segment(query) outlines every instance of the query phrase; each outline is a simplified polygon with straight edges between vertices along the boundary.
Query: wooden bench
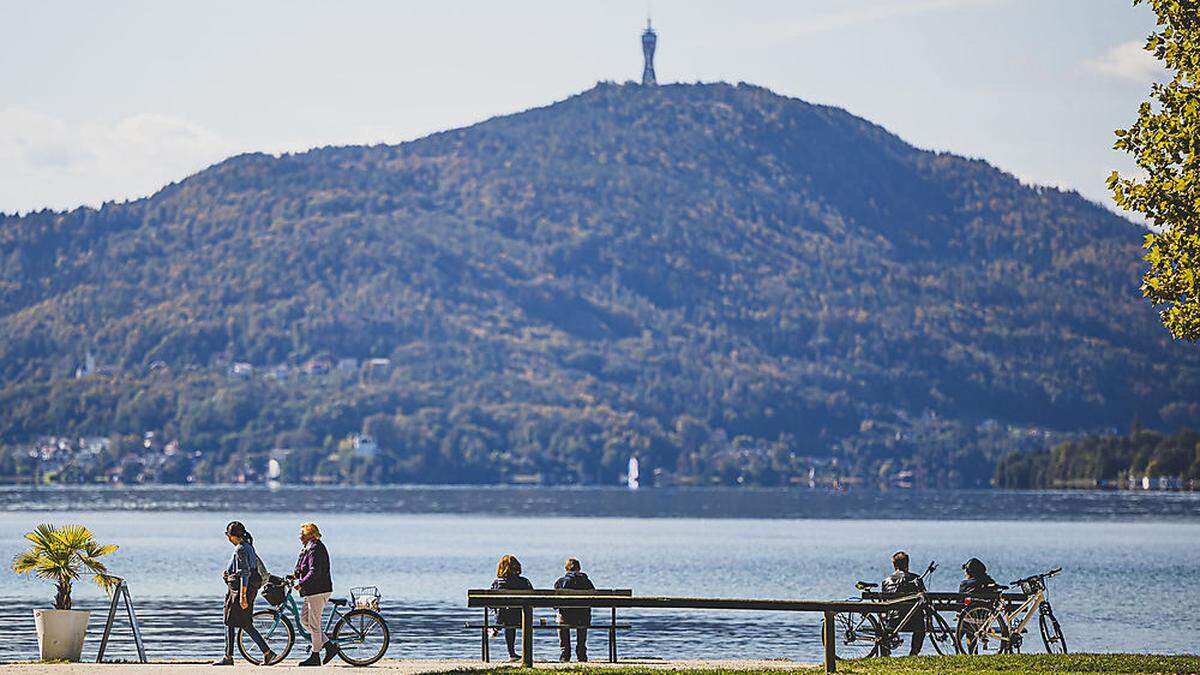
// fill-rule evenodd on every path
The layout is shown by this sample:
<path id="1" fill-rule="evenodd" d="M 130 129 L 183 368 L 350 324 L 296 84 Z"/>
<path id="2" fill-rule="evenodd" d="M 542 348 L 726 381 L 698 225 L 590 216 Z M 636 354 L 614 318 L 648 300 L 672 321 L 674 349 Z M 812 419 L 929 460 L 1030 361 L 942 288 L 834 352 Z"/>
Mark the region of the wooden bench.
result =
<path id="1" fill-rule="evenodd" d="M 597 595 L 592 591 L 539 591 L 517 590 L 481 591 L 470 590 L 468 594 L 468 606 L 475 608 L 520 608 L 522 628 L 522 665 L 527 668 L 533 668 L 533 609 L 538 608 L 616 608 L 774 611 L 819 613 L 823 615 L 822 635 L 824 656 L 823 661 L 826 673 L 836 672 L 837 665 L 835 620 L 838 613 L 868 614 L 881 614 L 893 611 L 916 600 L 918 596 L 914 595 L 885 600 L 786 600 L 649 596 Z"/>
<path id="2" fill-rule="evenodd" d="M 607 624 L 591 623 L 585 626 L 542 622 L 532 624 L 532 630 L 558 630 L 563 627 L 572 630 L 584 628 L 607 631 L 608 660 L 615 663 L 617 659 L 617 631 L 632 629 L 629 623 L 622 624 L 617 622 L 617 607 L 608 607 L 611 611 L 610 620 Z M 530 591 L 519 591 L 523 594 L 533 594 L 553 597 L 557 596 L 580 595 L 608 597 L 632 597 L 632 589 L 604 589 L 588 590 L 552 589 L 538 589 Z M 490 648 L 489 631 L 496 629 L 519 629 L 521 626 L 509 626 L 489 622 L 489 608 L 496 609 L 495 605 L 483 608 L 483 622 L 467 622 L 464 626 L 468 629 L 477 629 L 481 631 L 481 657 L 484 662 L 490 662 Z M 470 606 L 473 598 L 482 598 L 503 595 L 512 591 L 485 589 L 473 589 L 468 591 L 468 602 Z"/>

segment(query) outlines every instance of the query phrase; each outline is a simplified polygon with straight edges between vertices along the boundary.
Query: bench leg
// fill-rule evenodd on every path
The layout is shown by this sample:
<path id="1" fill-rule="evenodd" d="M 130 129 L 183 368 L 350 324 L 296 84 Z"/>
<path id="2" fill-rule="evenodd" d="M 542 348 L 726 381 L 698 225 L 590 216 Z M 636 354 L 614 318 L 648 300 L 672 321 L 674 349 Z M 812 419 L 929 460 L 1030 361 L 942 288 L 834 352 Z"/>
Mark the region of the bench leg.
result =
<path id="1" fill-rule="evenodd" d="M 533 668 L 533 608 L 527 605 L 522 607 L 522 665 L 526 668 Z"/>
<path id="2" fill-rule="evenodd" d="M 611 619 L 608 634 L 609 661 L 613 663 L 617 662 L 616 631 L 616 627 L 617 611 L 615 607 L 611 611 Z"/>
<path id="3" fill-rule="evenodd" d="M 823 627 L 822 625 L 824 648 L 824 664 L 826 673 L 832 673 L 836 672 L 836 648 L 835 641 L 836 637 L 835 620 L 835 613 L 830 611 L 824 612 Z"/>
<path id="4" fill-rule="evenodd" d="M 481 655 L 482 661 L 486 663 L 490 662 L 490 644 L 489 637 L 488 614 L 487 610 L 485 608 L 482 632 L 481 649 Z"/>

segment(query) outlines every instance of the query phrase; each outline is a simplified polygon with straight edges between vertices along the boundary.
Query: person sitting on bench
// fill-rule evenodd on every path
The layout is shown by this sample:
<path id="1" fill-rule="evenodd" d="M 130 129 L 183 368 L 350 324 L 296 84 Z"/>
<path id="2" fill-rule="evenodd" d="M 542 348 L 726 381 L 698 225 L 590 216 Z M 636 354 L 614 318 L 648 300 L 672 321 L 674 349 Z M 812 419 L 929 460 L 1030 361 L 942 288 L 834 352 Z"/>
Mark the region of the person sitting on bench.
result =
<path id="1" fill-rule="evenodd" d="M 587 662 L 586 641 L 587 627 L 591 623 L 591 608 L 558 608 L 558 621 L 560 625 L 559 636 L 561 652 L 560 662 L 569 662 L 571 649 L 570 640 L 570 629 L 565 626 L 576 626 L 576 655 L 579 662 Z M 565 562 L 565 574 L 554 583 L 555 589 L 594 590 L 595 586 L 586 574 L 582 572 L 580 562 L 574 558 L 568 558 Z"/>
<path id="2" fill-rule="evenodd" d="M 903 551 L 899 551 L 892 555 L 892 563 L 895 571 L 881 582 L 881 589 L 882 593 L 900 595 L 909 595 L 925 591 L 921 577 L 909 571 L 909 555 Z M 905 626 L 899 628 L 912 632 L 909 655 L 914 656 L 919 654 L 923 646 L 925 635 L 925 617 L 921 615 L 914 615 Z M 908 608 L 902 610 L 896 610 L 889 613 L 888 620 L 897 624 L 907 612 Z"/>
<path id="3" fill-rule="evenodd" d="M 490 587 L 494 590 L 532 590 L 533 586 L 529 580 L 521 575 L 522 569 L 519 561 L 514 555 L 504 555 L 499 561 L 496 573 L 496 578 Z M 495 609 L 495 616 L 498 625 L 504 626 L 505 639 L 510 661 L 519 661 L 521 657 L 517 653 L 515 649 L 516 626 L 521 624 L 521 609 L 516 607 L 509 607 Z"/>
<path id="4" fill-rule="evenodd" d="M 966 576 L 959 584 L 959 593 L 967 595 L 980 592 L 995 591 L 996 582 L 987 572 L 986 565 L 977 558 L 970 558 L 962 567 Z"/>

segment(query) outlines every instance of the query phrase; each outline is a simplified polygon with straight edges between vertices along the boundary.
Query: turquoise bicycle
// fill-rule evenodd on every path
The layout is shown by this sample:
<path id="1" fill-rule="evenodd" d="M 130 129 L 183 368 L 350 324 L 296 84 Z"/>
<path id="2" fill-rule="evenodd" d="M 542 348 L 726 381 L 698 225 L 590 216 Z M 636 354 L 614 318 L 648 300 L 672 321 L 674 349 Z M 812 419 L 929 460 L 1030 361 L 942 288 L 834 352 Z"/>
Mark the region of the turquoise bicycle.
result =
<path id="1" fill-rule="evenodd" d="M 378 611 L 380 595 L 376 587 L 357 587 L 351 589 L 351 599 L 330 598 L 330 611 L 323 630 L 338 649 L 338 654 L 346 663 L 356 666 L 369 666 L 384 656 L 390 643 L 390 629 Z M 263 597 L 272 608 L 255 611 L 252 616 L 254 625 L 277 657 L 270 665 L 283 661 L 291 651 L 298 631 L 303 640 L 310 641 L 312 636 L 300 625 L 299 607 L 293 596 L 293 576 L 282 577 L 270 576 L 263 588 Z M 262 655 L 245 634 L 239 629 L 237 639 L 238 652 L 248 661 L 256 665 L 262 665 Z M 342 612 L 349 605 L 349 611 Z"/>

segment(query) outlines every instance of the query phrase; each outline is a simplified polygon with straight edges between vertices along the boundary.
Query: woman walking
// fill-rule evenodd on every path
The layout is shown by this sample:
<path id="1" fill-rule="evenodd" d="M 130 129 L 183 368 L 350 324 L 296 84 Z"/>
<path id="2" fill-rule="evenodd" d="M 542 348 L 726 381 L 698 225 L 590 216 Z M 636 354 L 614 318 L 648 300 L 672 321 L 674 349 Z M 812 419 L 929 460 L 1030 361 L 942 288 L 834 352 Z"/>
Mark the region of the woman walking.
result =
<path id="1" fill-rule="evenodd" d="M 304 666 L 318 666 L 329 662 L 339 652 L 336 644 L 329 642 L 322 629 L 322 616 L 324 607 L 332 592 L 332 585 L 328 552 L 321 540 L 321 534 L 316 524 L 312 522 L 301 524 L 299 536 L 302 547 L 295 571 L 295 587 L 303 599 L 300 622 L 311 637 L 311 654 L 297 665 Z M 322 659 L 321 651 L 324 646 L 325 653 Z"/>
<path id="2" fill-rule="evenodd" d="M 533 586 L 529 580 L 521 575 L 522 568 L 518 559 L 512 555 L 504 555 L 500 560 L 497 567 L 496 578 L 490 587 L 495 590 L 531 590 Z M 517 661 L 521 658 L 516 652 L 515 647 L 516 625 L 521 624 L 521 610 L 517 608 L 498 608 L 496 612 L 496 621 L 498 625 L 504 626 L 505 639 L 510 661 Z"/>
<path id="3" fill-rule="evenodd" d="M 240 629 L 249 636 L 262 651 L 264 665 L 273 665 L 277 657 L 254 626 L 252 620 L 254 599 L 263 580 L 258 570 L 259 560 L 254 548 L 252 536 L 241 522 L 233 521 L 228 524 L 225 531 L 227 538 L 235 548 L 229 564 L 223 574 L 227 589 L 224 603 L 225 653 L 223 658 L 214 662 L 214 666 L 232 666 L 235 632 Z"/>

